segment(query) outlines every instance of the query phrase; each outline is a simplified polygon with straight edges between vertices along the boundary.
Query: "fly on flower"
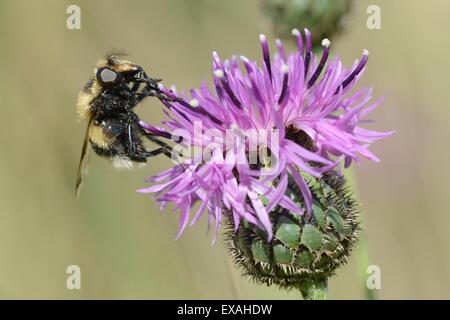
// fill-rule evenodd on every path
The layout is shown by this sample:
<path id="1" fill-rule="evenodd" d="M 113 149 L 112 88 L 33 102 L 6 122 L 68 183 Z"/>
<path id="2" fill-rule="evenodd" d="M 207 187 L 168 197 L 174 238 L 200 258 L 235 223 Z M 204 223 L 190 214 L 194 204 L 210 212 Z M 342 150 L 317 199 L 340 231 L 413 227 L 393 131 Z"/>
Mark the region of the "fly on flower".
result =
<path id="1" fill-rule="evenodd" d="M 120 59 L 114 56 L 110 56 L 99 62 L 94 70 L 94 74 L 79 94 L 77 105 L 77 110 L 79 118 L 88 122 L 80 159 L 76 183 L 76 196 L 78 197 L 81 189 L 83 177 L 86 169 L 88 147 L 88 143 L 99 156 L 111 159 L 113 165 L 118 168 L 131 168 L 134 163 L 145 163 L 148 157 L 152 157 L 162 153 L 171 156 L 171 150 L 169 146 L 154 135 L 143 128 L 137 115 L 133 110 L 145 98 L 149 96 L 155 96 L 163 100 L 168 98 L 161 93 L 157 84 L 159 80 L 148 77 L 142 67 L 126 60 Z M 149 152 L 144 145 L 144 137 L 160 146 Z M 170 139 L 170 135 L 163 136 Z"/>
<path id="2" fill-rule="evenodd" d="M 239 148 L 229 148 L 225 154 L 216 153 L 217 158 L 225 158 L 225 162 L 207 161 L 175 166 L 149 179 L 154 185 L 139 190 L 139 192 L 155 194 L 162 208 L 171 202 L 180 212 L 179 237 L 188 224 L 193 225 L 203 215 L 207 215 L 209 224 L 214 226 L 214 240 L 218 232 L 224 215 L 233 222 L 235 231 L 242 224 L 254 226 L 265 233 L 265 243 L 277 237 L 274 230 L 278 212 L 285 210 L 295 218 L 311 221 L 319 197 L 310 185 L 311 181 L 318 181 L 326 174 L 330 173 L 342 163 L 347 167 L 354 161 L 359 161 L 362 157 L 378 162 L 378 158 L 368 149 L 372 143 L 391 134 L 372 131 L 361 127 L 362 120 L 380 104 L 381 100 L 372 103 L 372 89 L 352 90 L 363 72 L 369 57 L 368 51 L 364 49 L 361 59 L 349 68 L 344 67 L 338 58 L 330 58 L 330 42 L 326 38 L 322 42 L 323 49 L 320 55 L 313 54 L 310 32 L 305 29 L 305 38 L 295 28 L 292 33 L 296 40 L 297 50 L 288 55 L 281 41 L 276 41 L 277 53 L 271 57 L 266 37 L 261 35 L 262 60 L 260 64 L 242 56 L 223 61 L 215 51 L 213 55 L 213 90 L 203 81 L 200 88 L 191 90 L 189 96 L 162 88 L 162 92 L 176 101 L 163 101 L 167 108 L 168 120 L 164 121 L 165 129 L 160 132 L 165 135 L 182 130 L 190 135 L 189 143 L 195 148 L 204 149 L 211 139 L 205 133 L 201 139 L 193 138 L 199 134 L 195 123 L 202 123 L 202 132 L 213 131 L 225 137 L 228 130 L 267 132 L 278 131 L 276 135 L 267 134 L 265 146 L 278 145 L 278 151 L 274 154 L 277 166 L 268 176 L 265 170 L 273 164 L 262 159 L 255 165 L 239 157 Z M 251 146 L 244 134 L 235 136 L 238 145 L 248 156 Z M 198 203 L 198 209 L 191 214 L 191 209 Z M 342 184 L 328 182 L 337 187 Z M 329 205 L 322 203 L 325 208 Z"/>

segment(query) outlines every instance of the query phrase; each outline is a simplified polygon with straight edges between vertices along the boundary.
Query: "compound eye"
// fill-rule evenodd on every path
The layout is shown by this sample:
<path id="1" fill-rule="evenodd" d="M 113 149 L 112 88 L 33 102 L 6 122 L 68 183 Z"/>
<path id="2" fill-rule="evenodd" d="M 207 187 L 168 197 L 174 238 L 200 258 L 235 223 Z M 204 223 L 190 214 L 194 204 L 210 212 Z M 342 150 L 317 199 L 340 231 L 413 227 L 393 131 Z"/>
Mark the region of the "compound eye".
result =
<path id="1" fill-rule="evenodd" d="M 114 71 L 108 68 L 102 68 L 97 71 L 97 72 L 96 76 L 98 81 L 105 85 L 110 85 L 119 83 L 121 79 L 121 75 Z"/>

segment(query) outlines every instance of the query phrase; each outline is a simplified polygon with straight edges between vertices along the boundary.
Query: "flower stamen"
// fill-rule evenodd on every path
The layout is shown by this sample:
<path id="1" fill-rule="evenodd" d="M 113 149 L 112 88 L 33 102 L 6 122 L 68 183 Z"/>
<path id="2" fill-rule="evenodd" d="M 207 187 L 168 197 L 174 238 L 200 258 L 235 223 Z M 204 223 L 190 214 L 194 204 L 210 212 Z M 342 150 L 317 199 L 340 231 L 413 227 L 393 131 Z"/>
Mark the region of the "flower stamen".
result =
<path id="1" fill-rule="evenodd" d="M 260 37 L 260 41 L 262 49 L 263 57 L 264 62 L 268 71 L 271 82 L 272 80 L 272 72 L 271 67 L 270 54 L 268 45 L 267 40 L 265 35 L 261 34 Z"/>
<path id="2" fill-rule="evenodd" d="M 302 57 L 303 55 L 303 43 L 302 36 L 299 30 L 295 28 L 295 29 L 292 30 L 292 35 L 297 38 L 297 43 L 298 51 Z"/>
<path id="3" fill-rule="evenodd" d="M 215 76 L 220 79 L 220 82 L 230 98 L 237 108 L 242 109 L 242 105 L 241 103 L 234 93 L 230 86 L 227 78 L 225 74 L 224 70 L 218 69 L 214 71 Z"/>
<path id="4" fill-rule="evenodd" d="M 321 59 L 314 73 L 311 77 L 307 84 L 307 88 L 309 88 L 315 83 L 323 69 L 325 65 L 329 55 L 329 47 L 331 43 L 327 38 L 322 41 L 322 45 L 324 48 Z"/>
<path id="5" fill-rule="evenodd" d="M 278 104 L 281 105 L 287 95 L 288 83 L 288 77 L 289 69 L 287 65 L 285 64 L 281 67 L 281 71 L 283 74 L 283 79 L 282 90 L 278 100 Z"/>
<path id="6" fill-rule="evenodd" d="M 196 99 L 192 99 L 189 103 L 189 104 L 192 105 L 190 106 L 195 108 L 199 106 L 199 101 Z"/>
<path id="7" fill-rule="evenodd" d="M 304 30 L 305 34 L 306 42 L 306 48 L 304 64 L 304 78 L 306 79 L 308 72 L 310 60 L 312 52 L 311 53 L 312 47 L 312 45 L 311 34 L 309 30 L 305 28 Z"/>
<path id="8" fill-rule="evenodd" d="M 280 39 L 276 39 L 276 44 L 278 51 L 279 54 L 282 60 L 286 62 L 287 58 L 286 52 L 282 42 Z"/>
<path id="9" fill-rule="evenodd" d="M 361 72 L 368 60 L 369 52 L 368 50 L 364 49 L 363 52 L 363 56 L 361 60 L 357 66 L 354 70 L 339 86 L 336 90 L 334 94 L 337 94 L 340 90 L 344 90 L 354 79 L 357 75 Z"/>

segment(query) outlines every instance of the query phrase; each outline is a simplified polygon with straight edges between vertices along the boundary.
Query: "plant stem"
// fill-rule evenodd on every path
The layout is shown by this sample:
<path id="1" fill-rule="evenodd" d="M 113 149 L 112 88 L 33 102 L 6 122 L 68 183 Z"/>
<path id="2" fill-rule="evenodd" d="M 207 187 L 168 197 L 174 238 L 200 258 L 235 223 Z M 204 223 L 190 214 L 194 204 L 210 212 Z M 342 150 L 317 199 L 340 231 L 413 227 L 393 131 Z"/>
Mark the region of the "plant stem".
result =
<path id="1" fill-rule="evenodd" d="M 301 286 L 300 289 L 302 295 L 304 300 L 326 300 L 328 295 L 328 291 L 327 278 L 323 278 L 325 279 L 317 279 L 304 282 Z"/>
<path id="2" fill-rule="evenodd" d="M 369 258 L 368 247 L 367 242 L 364 236 L 362 235 L 359 240 L 358 246 L 355 253 L 358 271 L 360 279 L 365 296 L 366 300 L 376 300 L 377 298 L 375 290 L 368 289 L 366 282 L 367 276 L 367 271 L 370 264 Z"/>
<path id="3" fill-rule="evenodd" d="M 367 300 L 375 300 L 377 299 L 375 291 L 368 289 L 366 282 L 367 276 L 367 269 L 370 264 L 369 255 L 368 244 L 364 234 L 359 236 L 358 246 L 355 251 L 356 263 L 361 284 L 361 286 Z M 359 198 L 358 192 L 358 188 L 356 179 L 355 174 L 353 170 L 347 170 L 345 174 L 348 180 L 347 180 L 351 186 L 356 196 Z M 364 223 L 363 217 L 363 213 L 361 210 L 360 215 L 360 220 Z"/>

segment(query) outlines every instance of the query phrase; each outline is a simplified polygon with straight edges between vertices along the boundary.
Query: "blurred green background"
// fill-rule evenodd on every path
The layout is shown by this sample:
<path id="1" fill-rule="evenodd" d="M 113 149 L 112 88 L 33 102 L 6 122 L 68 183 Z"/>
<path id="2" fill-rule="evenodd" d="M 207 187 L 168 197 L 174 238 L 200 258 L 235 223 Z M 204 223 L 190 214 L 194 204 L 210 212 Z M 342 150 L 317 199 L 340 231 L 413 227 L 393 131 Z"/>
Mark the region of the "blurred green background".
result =
<path id="1" fill-rule="evenodd" d="M 84 128 L 76 119 L 75 106 L 78 92 L 91 74 L 95 61 L 112 48 L 123 48 L 132 53 L 133 60 L 143 66 L 148 73 L 182 89 L 199 86 L 201 79 L 211 80 L 211 52 L 216 49 L 223 58 L 235 53 L 254 58 L 260 57 L 258 35 L 263 31 L 273 40 L 274 36 L 264 20 L 257 0 L 242 1 L 182 0 L 120 1 L 0 0 L 0 104 L 2 153 L 0 168 L 0 298 L 12 299 L 21 298 L 103 299 L 134 298 L 140 299 L 299 298 L 300 294 L 251 284 L 232 266 L 220 240 L 212 247 L 210 236 L 205 235 L 205 221 L 186 231 L 178 241 L 174 241 L 178 224 L 178 215 L 170 212 L 160 213 L 154 201 L 134 190 L 145 185 L 143 179 L 170 165 L 164 158 L 155 159 L 144 168 L 129 172 L 114 171 L 105 160 L 92 156 L 89 173 L 80 200 L 74 198 L 74 184 Z M 371 263 L 381 266 L 381 289 L 376 293 L 380 299 L 450 298 L 450 202 L 448 194 L 450 189 L 449 107 L 450 41 L 450 2 L 439 0 L 427 1 L 413 0 L 357 1 L 348 22 L 349 30 L 334 41 L 332 52 L 339 55 L 348 67 L 365 47 L 371 52 L 368 68 L 359 85 L 374 86 L 376 97 L 385 96 L 385 103 L 372 115 L 376 122 L 370 128 L 397 131 L 394 136 L 374 145 L 373 149 L 382 159 L 381 165 L 365 162 L 355 170 L 355 181 L 364 212 L 364 233 L 368 244 Z M 330 282 L 330 298 L 335 299 L 364 299 L 364 287 L 358 276 L 355 255 Z M 157 101 L 149 99 L 137 110 L 143 119 L 157 124 L 164 116 Z M 73 264 L 80 265 L 82 274 L 82 290 L 66 290 L 66 267 Z M 81 30 L 67 30 L 66 25 L 66 7 L 74 3 L 81 7 Z M 381 7 L 382 30 L 368 30 L 366 9 L 372 3 Z"/>

